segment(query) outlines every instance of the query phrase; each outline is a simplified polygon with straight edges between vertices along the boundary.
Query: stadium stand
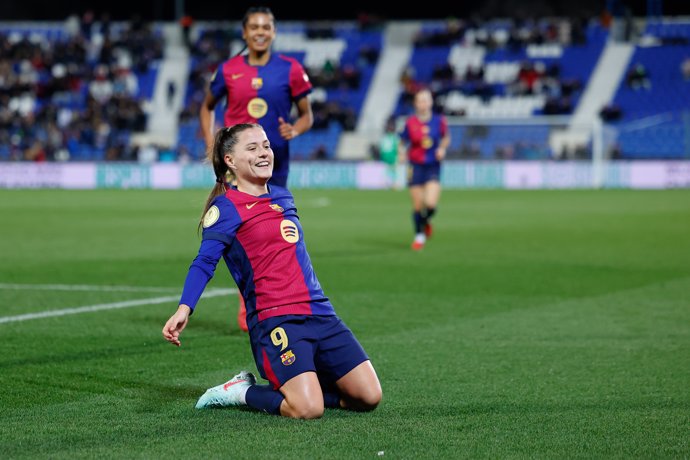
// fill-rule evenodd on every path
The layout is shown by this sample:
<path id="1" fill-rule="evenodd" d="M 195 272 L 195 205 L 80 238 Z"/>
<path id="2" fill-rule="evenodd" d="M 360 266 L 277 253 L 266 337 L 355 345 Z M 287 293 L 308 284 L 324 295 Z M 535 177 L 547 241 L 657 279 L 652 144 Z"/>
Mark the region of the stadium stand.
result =
<path id="1" fill-rule="evenodd" d="M 410 113 L 410 97 L 419 86 L 431 87 L 440 111 L 461 122 L 454 124 L 450 158 L 487 159 L 545 159 L 558 157 L 552 144 L 554 125 L 533 123 L 541 119 L 598 113 L 606 124 L 612 158 L 637 159 L 678 159 L 690 157 L 690 118 L 687 111 L 690 104 L 690 20 L 674 19 L 643 20 L 642 34 L 629 37 L 632 52 L 617 63 L 625 77 L 613 90 L 613 95 L 588 100 L 589 112 L 580 112 L 587 92 L 612 40 L 609 26 L 594 19 L 544 18 L 527 21 L 496 19 L 483 21 L 454 19 L 411 22 L 416 33 L 408 38 L 410 53 L 394 54 L 398 60 L 379 65 L 386 48 L 387 24 L 366 27 L 356 21 L 281 23 L 281 32 L 275 44 L 276 51 L 301 60 L 315 87 L 312 99 L 315 117 L 315 127 L 292 143 L 294 160 L 342 159 L 344 138 L 358 135 L 367 142 L 356 144 L 363 158 L 371 158 L 363 145 L 372 144 L 384 124 L 364 122 L 367 134 L 361 133 L 365 110 L 378 110 L 380 121 Z M 0 161 L 70 160 L 74 161 L 141 160 L 137 135 L 151 130 L 152 101 L 170 81 L 161 75 L 167 38 L 163 23 L 115 22 L 85 16 L 61 22 L 42 23 L 0 22 Z M 197 116 L 206 83 L 219 62 L 240 50 L 239 23 L 201 22 L 194 23 L 188 56 L 181 71 L 182 89 L 168 88 L 169 93 L 180 91 L 179 104 L 170 105 L 175 125 L 161 131 L 175 133 L 166 151 L 170 160 L 200 161 L 204 155 Z M 390 113 L 386 104 L 370 103 L 392 97 Z M 222 103 L 217 108 L 217 120 L 222 120 Z M 390 68 L 401 69 L 399 74 L 391 75 Z M 508 119 L 527 123 L 501 123 Z M 386 75 L 387 84 L 381 84 L 381 75 Z M 474 125 L 468 120 L 483 120 Z"/>
<path id="2" fill-rule="evenodd" d="M 130 145 L 131 133 L 146 130 L 145 100 L 149 99 L 156 80 L 156 63 L 160 58 L 162 40 L 151 25 L 136 21 L 112 23 L 105 16 L 96 21 L 86 14 L 81 18 L 71 17 L 65 22 L 37 23 L 0 23 L 0 144 L 0 159 L 40 161 L 51 160 L 93 161 L 108 160 L 135 160 L 136 156 Z"/>
<path id="3" fill-rule="evenodd" d="M 647 24 L 644 33 L 635 49 L 626 72 L 626 78 L 619 87 L 612 104 L 617 110 L 617 116 L 610 122 L 617 132 L 617 153 L 620 158 L 631 159 L 678 159 L 690 157 L 690 148 L 687 137 L 689 122 L 688 114 L 690 95 L 690 74 L 684 73 L 684 64 L 690 57 L 690 22 L 655 22 Z"/>

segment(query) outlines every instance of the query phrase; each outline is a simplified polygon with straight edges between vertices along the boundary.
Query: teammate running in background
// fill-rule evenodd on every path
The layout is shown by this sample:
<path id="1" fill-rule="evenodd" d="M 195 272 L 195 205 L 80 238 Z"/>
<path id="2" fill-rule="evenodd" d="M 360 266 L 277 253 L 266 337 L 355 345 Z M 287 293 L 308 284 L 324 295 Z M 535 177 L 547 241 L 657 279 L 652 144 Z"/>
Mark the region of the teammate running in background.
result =
<path id="1" fill-rule="evenodd" d="M 414 113 L 407 118 L 402 132 L 400 136 L 400 156 L 408 160 L 408 183 L 413 209 L 414 239 L 412 245 L 412 250 L 421 250 L 432 233 L 432 227 L 431 220 L 436 211 L 441 193 L 441 166 L 451 139 L 445 115 L 435 113 L 433 109 L 433 96 L 429 89 L 423 88 L 414 95 Z"/>
<path id="2" fill-rule="evenodd" d="M 247 10 L 242 21 L 242 36 L 249 54 L 235 56 L 221 63 L 214 74 L 207 89 L 199 114 L 201 128 L 206 145 L 207 157 L 211 158 L 215 129 L 215 106 L 225 98 L 224 126 L 231 126 L 238 123 L 258 123 L 263 127 L 272 143 L 275 159 L 274 171 L 270 183 L 287 188 L 290 156 L 289 141 L 309 130 L 314 125 L 311 103 L 308 97 L 312 90 L 312 85 L 302 65 L 296 59 L 271 52 L 271 46 L 276 37 L 276 27 L 274 15 L 268 7 L 252 7 Z M 247 331 L 246 314 L 243 298 L 239 296 L 238 323 L 242 330 Z M 294 105 L 297 110 L 297 117 L 293 122 L 290 117 Z"/>
<path id="3" fill-rule="evenodd" d="M 215 272 L 216 266 L 222 256 L 246 301 L 250 342 L 258 372 L 271 385 L 257 385 L 253 374 L 244 370 L 225 383 L 209 389 L 198 400 L 196 408 L 202 408 L 244 405 L 272 414 L 295 418 L 310 419 L 322 417 L 325 407 L 370 411 L 377 407 L 383 397 L 380 383 L 368 356 L 352 332 L 338 316 L 316 277 L 307 249 L 293 197 L 287 189 L 270 183 L 274 156 L 265 131 L 258 124 L 239 124 L 232 127 L 220 129 L 215 137 L 212 160 L 216 183 L 207 200 L 200 225 L 203 229 L 202 245 L 188 272 L 178 309 L 165 324 L 162 333 L 167 341 L 180 347 L 180 334 L 186 326 L 203 291 Z M 225 179 L 228 169 L 234 173 L 236 185 L 227 185 Z"/>

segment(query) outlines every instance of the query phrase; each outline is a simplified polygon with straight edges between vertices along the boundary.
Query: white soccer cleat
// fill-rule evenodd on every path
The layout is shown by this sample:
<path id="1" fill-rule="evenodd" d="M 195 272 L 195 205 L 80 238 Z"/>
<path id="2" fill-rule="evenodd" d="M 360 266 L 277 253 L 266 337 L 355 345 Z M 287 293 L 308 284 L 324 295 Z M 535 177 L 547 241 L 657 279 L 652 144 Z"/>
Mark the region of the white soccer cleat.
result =
<path id="1" fill-rule="evenodd" d="M 210 388 L 201 396 L 196 404 L 195 408 L 199 409 L 206 408 L 224 407 L 231 406 L 246 405 L 243 397 L 246 393 L 246 389 L 250 386 L 256 384 L 256 377 L 251 373 L 246 371 L 242 371 L 230 380 L 223 384 Z"/>

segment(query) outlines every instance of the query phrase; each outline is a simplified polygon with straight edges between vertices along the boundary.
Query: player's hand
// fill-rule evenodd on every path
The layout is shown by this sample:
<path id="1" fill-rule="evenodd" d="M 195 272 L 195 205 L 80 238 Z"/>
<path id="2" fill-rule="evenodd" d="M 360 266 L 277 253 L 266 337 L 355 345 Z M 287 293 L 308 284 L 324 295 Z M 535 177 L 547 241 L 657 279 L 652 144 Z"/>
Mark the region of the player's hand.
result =
<path id="1" fill-rule="evenodd" d="M 176 313 L 172 315 L 163 328 L 162 332 L 164 339 L 179 347 L 181 343 L 179 338 L 181 333 L 187 325 L 191 309 L 185 305 L 180 305 Z"/>
<path id="2" fill-rule="evenodd" d="M 442 161 L 445 158 L 446 154 L 446 149 L 440 148 L 439 147 L 436 151 L 436 158 L 438 161 Z"/>
<path id="3" fill-rule="evenodd" d="M 281 137 L 287 140 L 290 140 L 298 136 L 300 134 L 294 128 L 292 124 L 288 123 L 281 117 L 278 118 L 279 126 L 279 130 Z"/>

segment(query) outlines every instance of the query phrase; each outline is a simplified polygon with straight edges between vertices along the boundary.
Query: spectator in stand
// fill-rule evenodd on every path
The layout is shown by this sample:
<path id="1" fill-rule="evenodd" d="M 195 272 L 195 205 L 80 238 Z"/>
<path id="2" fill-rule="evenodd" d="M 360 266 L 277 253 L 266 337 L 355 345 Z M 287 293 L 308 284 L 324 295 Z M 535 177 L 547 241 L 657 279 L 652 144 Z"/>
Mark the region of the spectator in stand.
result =
<path id="1" fill-rule="evenodd" d="M 626 76 L 626 81 L 629 87 L 634 90 L 638 90 L 642 88 L 647 89 L 651 89 L 651 82 L 648 70 L 646 68 L 641 62 L 637 62 L 628 72 Z"/>
<path id="2" fill-rule="evenodd" d="M 98 104 L 103 105 L 109 102 L 113 94 L 113 85 L 109 78 L 109 71 L 107 65 L 98 65 L 94 72 L 94 80 L 91 81 L 88 88 L 89 94 Z"/>
<path id="3" fill-rule="evenodd" d="M 183 37 L 184 42 L 187 49 L 191 49 L 191 40 L 190 38 L 191 28 L 194 22 L 193 17 L 189 14 L 184 14 L 180 19 L 180 25 L 182 29 Z"/>
<path id="4" fill-rule="evenodd" d="M 681 63 L 681 68 L 680 66 L 681 73 L 685 81 L 690 81 L 690 56 L 686 56 Z"/>
<path id="5" fill-rule="evenodd" d="M 138 79 L 127 65 L 120 65 L 116 67 L 114 80 L 112 84 L 113 94 L 117 96 L 135 98 L 138 96 L 139 88 Z"/>

